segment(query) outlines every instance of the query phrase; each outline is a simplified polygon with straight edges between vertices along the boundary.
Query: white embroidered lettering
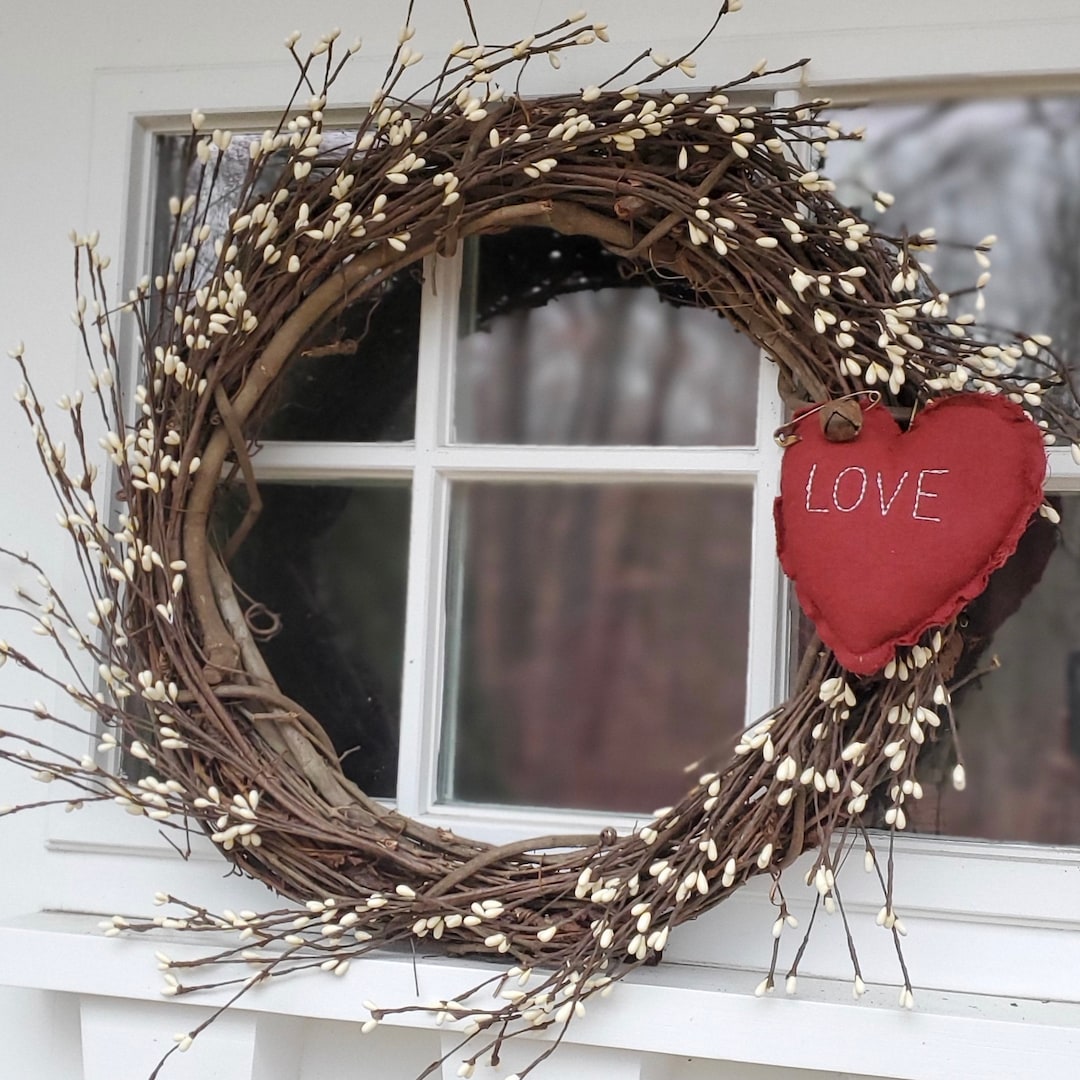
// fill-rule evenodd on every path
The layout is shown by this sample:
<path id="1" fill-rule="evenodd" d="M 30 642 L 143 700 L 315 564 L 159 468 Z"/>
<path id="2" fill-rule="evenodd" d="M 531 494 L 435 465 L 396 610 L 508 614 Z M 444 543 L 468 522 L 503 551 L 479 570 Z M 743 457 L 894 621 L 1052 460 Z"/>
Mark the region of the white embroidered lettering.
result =
<path id="1" fill-rule="evenodd" d="M 937 498 L 939 493 L 923 489 L 923 478 L 930 475 L 947 475 L 950 470 L 942 469 L 926 469 L 919 472 L 913 508 L 913 519 L 932 522 L 940 522 L 942 518 L 920 514 L 920 500 L 926 498 Z"/>
<path id="2" fill-rule="evenodd" d="M 879 503 L 883 517 L 887 515 L 906 481 L 909 475 L 909 471 L 904 471 L 900 478 L 887 502 L 884 495 L 883 482 L 881 471 L 877 472 L 877 484 L 879 495 Z"/>
<path id="3" fill-rule="evenodd" d="M 812 488 L 817 470 L 817 465 L 815 462 L 811 467 L 806 486 L 806 500 L 805 504 L 807 512 L 818 513 L 828 513 L 828 507 L 811 507 Z"/>
<path id="4" fill-rule="evenodd" d="M 867 486 L 867 475 L 864 469 L 856 466 L 850 466 L 843 469 L 838 475 L 833 487 L 833 505 L 841 512 L 848 513 L 854 511 L 863 501 Z M 861 486 L 857 497 L 854 502 L 846 506 L 840 504 L 839 497 L 839 490 L 844 477 L 849 473 L 858 473 L 861 477 Z"/>
<path id="5" fill-rule="evenodd" d="M 871 475 L 866 468 L 853 465 L 845 467 L 838 472 L 829 492 L 827 475 L 821 479 L 828 496 L 815 489 L 818 477 L 819 463 L 813 463 L 810 468 L 805 486 L 805 510 L 809 513 L 854 512 L 865 503 Z M 949 469 L 924 469 L 919 471 L 909 505 L 912 519 L 940 524 L 942 519 L 929 512 L 924 500 L 940 498 L 941 492 L 928 489 L 929 477 L 949 475 Z M 877 503 L 882 519 L 888 517 L 900 495 L 908 489 L 909 470 L 902 471 L 893 486 L 887 489 L 882 471 L 876 469 L 873 474 L 878 496 Z M 847 480 L 850 473 L 858 478 L 859 488 L 855 491 L 855 479 Z M 825 499 L 821 505 L 815 505 L 816 499 Z"/>

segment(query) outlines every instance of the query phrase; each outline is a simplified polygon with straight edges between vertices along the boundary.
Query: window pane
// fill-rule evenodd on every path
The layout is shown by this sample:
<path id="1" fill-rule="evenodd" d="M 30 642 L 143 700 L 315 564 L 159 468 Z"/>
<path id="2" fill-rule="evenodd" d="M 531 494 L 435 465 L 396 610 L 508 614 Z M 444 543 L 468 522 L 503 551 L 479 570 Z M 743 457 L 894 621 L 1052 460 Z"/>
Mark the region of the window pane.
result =
<path id="1" fill-rule="evenodd" d="M 524 228 L 475 240 L 467 249 L 455 375 L 455 438 L 461 442 L 561 445 L 744 445 L 754 443 L 758 348 L 717 314 L 686 305 L 693 299 L 689 291 L 641 276 L 625 278 L 621 262 L 590 238 L 562 236 L 547 230 Z"/>
<path id="2" fill-rule="evenodd" d="M 1065 844 L 1080 844 L 1080 493 L 1056 497 L 1062 519 L 1059 536 L 1044 522 L 1029 531 L 1016 557 L 993 578 L 989 589 L 969 608 L 967 633 L 984 647 L 961 662 L 958 677 L 987 667 L 993 655 L 999 657 L 1002 667 L 958 690 L 954 699 L 968 781 L 965 792 L 955 793 L 947 782 L 930 789 L 917 811 L 915 825 L 923 830 L 952 835 Z M 935 753 L 927 762 L 927 781 L 947 780 L 954 760 L 947 751 Z"/>
<path id="3" fill-rule="evenodd" d="M 1034 97 L 874 106 L 837 114 L 844 126 L 866 126 L 865 142 L 829 144 L 828 174 L 838 182 L 838 196 L 879 220 L 882 231 L 899 236 L 934 226 L 940 238 L 970 244 L 997 233 L 984 322 L 1051 334 L 1060 353 L 1075 364 L 1080 348 L 1080 306 L 1076 301 L 1080 267 L 1080 99 Z M 952 771 L 951 751 L 945 746 L 924 756 L 926 799 L 908 808 L 913 827 L 952 836 L 1080 844 L 1080 494 L 1060 495 L 1062 526 L 1056 549 L 1053 530 L 1041 520 L 1029 531 L 1016 555 L 992 580 L 987 592 L 969 607 L 967 635 L 976 641 L 956 675 L 976 673 L 998 655 L 1003 667 L 964 686 L 954 697 L 968 781 L 963 794 L 934 784 Z M 968 250 L 943 246 L 928 256 L 939 288 L 951 292 L 971 284 L 982 269 Z M 883 215 L 874 211 L 869 193 L 881 188 L 896 195 L 895 205 Z M 954 300 L 955 311 L 975 310 L 971 296 Z"/>
<path id="4" fill-rule="evenodd" d="M 1080 98 L 1033 97 L 886 105 L 834 112 L 844 127 L 866 127 L 865 141 L 829 143 L 827 174 L 838 182 L 838 196 L 877 222 L 884 233 L 895 236 L 910 235 L 932 226 L 940 239 L 972 246 L 990 233 L 1000 237 L 992 252 L 992 276 L 986 288 L 986 320 L 1003 327 L 1050 334 L 1065 359 L 1075 362 L 1080 350 L 1080 306 L 1076 301 L 1080 279 Z M 968 248 L 943 245 L 925 256 L 939 287 L 950 294 L 971 287 L 982 269 Z M 882 215 L 874 211 L 870 192 L 883 189 L 897 196 L 894 206 Z M 973 295 L 954 298 L 951 306 L 956 313 L 975 310 Z"/>
<path id="5" fill-rule="evenodd" d="M 412 440 L 414 428 L 421 289 L 420 268 L 409 268 L 387 279 L 374 295 L 340 309 L 333 309 L 303 342 L 249 429 L 263 440 L 374 442 Z M 211 198 L 206 198 L 198 164 L 187 164 L 185 137 L 160 135 L 156 141 L 158 201 L 154 229 L 154 265 L 165 266 L 174 220 L 166 207 L 168 195 L 197 196 L 190 215 L 207 222 L 213 238 L 228 235 L 229 217 L 245 194 L 250 163 L 249 144 L 259 136 L 240 133 L 224 153 Z M 354 132 L 329 132 L 315 169 L 331 169 Z M 194 284 L 208 284 L 217 267 L 212 242 L 202 247 Z"/>
<path id="6" fill-rule="evenodd" d="M 387 280 L 373 299 L 350 305 L 323 325 L 302 345 L 277 384 L 265 419 L 258 427 L 260 440 L 293 440 L 371 442 L 412 440 L 414 433 L 421 295 L 422 287 L 419 269 L 408 269 Z"/>
<path id="7" fill-rule="evenodd" d="M 344 758 L 344 771 L 370 794 L 385 797 L 395 794 L 403 653 L 407 561 L 411 495 L 409 482 L 358 481 L 348 484 L 261 483 L 262 513 L 229 565 L 237 583 L 252 601 L 265 607 L 248 614 L 256 630 L 280 620 L 281 630 L 259 645 L 282 691 L 308 709 L 322 724 Z M 241 485 L 219 496 L 219 531 L 223 538 L 240 523 L 247 502 Z"/>
<path id="8" fill-rule="evenodd" d="M 744 723 L 752 494 L 751 489 L 708 485 L 521 484 L 463 483 L 454 486 L 450 559 L 452 585 L 447 649 L 448 673 L 441 767 L 441 797 L 454 800 L 645 812 L 670 799 L 686 785 L 682 768 L 735 733 Z"/>

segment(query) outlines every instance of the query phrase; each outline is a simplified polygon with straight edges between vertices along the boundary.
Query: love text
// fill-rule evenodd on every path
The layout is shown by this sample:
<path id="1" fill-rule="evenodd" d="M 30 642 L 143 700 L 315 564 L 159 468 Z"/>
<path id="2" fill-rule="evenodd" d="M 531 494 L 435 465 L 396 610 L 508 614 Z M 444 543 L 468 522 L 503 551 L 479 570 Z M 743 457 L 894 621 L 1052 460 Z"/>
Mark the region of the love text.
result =
<path id="1" fill-rule="evenodd" d="M 939 482 L 930 478 L 949 475 L 948 469 L 922 469 L 913 477 L 907 469 L 896 479 L 886 479 L 880 469 L 870 472 L 859 466 L 848 466 L 840 470 L 830 482 L 827 475 L 818 476 L 818 466 L 816 462 L 811 466 L 806 484 L 805 510 L 811 513 L 850 513 L 864 506 L 886 518 L 894 511 L 919 521 L 940 522 L 942 518 L 932 513 L 937 507 L 928 501 L 939 499 L 940 492 L 933 489 Z"/>

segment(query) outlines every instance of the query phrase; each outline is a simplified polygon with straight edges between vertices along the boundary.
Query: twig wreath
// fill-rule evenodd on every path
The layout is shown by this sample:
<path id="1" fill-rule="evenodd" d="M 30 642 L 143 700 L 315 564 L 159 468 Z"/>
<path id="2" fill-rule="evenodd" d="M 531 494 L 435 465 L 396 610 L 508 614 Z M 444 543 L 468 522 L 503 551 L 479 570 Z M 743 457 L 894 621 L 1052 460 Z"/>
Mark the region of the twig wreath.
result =
<path id="1" fill-rule="evenodd" d="M 953 394 L 1005 394 L 1025 408 L 1048 442 L 1065 438 L 1080 461 L 1076 396 L 1046 337 L 983 338 L 919 263 L 933 236 L 884 236 L 835 198 L 833 184 L 806 163 L 844 133 L 821 117 L 824 101 L 788 108 L 741 107 L 728 96 L 767 73 L 763 68 L 716 89 L 673 93 L 658 88 L 665 76 L 694 74 L 692 52 L 672 60 L 650 53 L 583 92 L 529 99 L 514 91 L 529 64 L 608 37 L 578 16 L 511 46 L 456 45 L 432 82 L 401 100 L 395 88 L 419 59 L 405 26 L 383 84 L 347 147 L 323 146 L 328 95 L 346 63 L 334 32 L 319 39 L 305 57 L 287 40 L 301 74 L 279 125 L 251 140 L 248 172 L 225 234 L 216 234 L 206 216 L 230 133 L 205 134 L 197 111 L 187 154 L 198 192 L 173 199 L 170 265 L 111 308 L 96 235 L 75 237 L 78 329 L 92 370 L 90 394 L 61 398 L 75 441 L 65 450 L 34 390 L 20 347 L 12 352 L 26 380 L 18 392 L 94 606 L 83 620 L 28 556 L 6 553 L 39 573 L 40 592 L 24 597 L 35 631 L 59 650 L 71 682 L 8 643 L 1 650 L 93 717 L 86 726 L 37 703 L 22 710 L 144 760 L 151 773 L 138 781 L 28 736 L 0 730 L 0 757 L 47 782 L 60 778 L 77 789 L 68 806 L 110 800 L 175 830 L 204 830 L 234 865 L 289 900 L 279 910 L 218 914 L 162 894 L 171 914 L 137 924 L 116 916 L 107 930 L 235 931 L 236 942 L 194 963 L 161 958 L 168 996 L 192 992 L 184 967 L 226 968 L 202 986 L 235 987 L 233 1000 L 266 979 L 316 967 L 341 976 L 354 958 L 394 942 L 437 941 L 446 953 L 491 955 L 511 963 L 456 1000 L 404 1008 L 432 1010 L 461 1034 L 462 1076 L 517 1032 L 564 1028 L 615 981 L 662 956 L 671 930 L 721 902 L 757 874 L 771 877 L 775 944 L 760 994 L 774 988 L 781 934 L 795 923 L 781 889 L 781 871 L 807 850 L 817 851 L 805 881 L 825 911 L 841 910 L 834 875 L 854 844 L 882 885 L 881 925 L 894 936 L 902 970 L 901 1005 L 914 1002 L 893 901 L 893 859 L 878 860 L 867 826 L 885 821 L 888 840 L 906 825 L 905 803 L 920 798 L 919 752 L 954 729 L 949 690 L 964 641 L 957 622 L 934 629 L 872 676 L 851 675 L 817 639 L 806 650 L 789 698 L 744 732 L 735 747 L 696 767 L 692 786 L 630 835 L 547 836 L 496 847 L 421 824 L 379 804 L 348 780 L 318 719 L 279 690 L 259 651 L 210 526 L 222 476 L 240 474 L 249 490 L 250 513 L 226 547 L 234 551 L 260 505 L 250 459 L 262 406 L 303 343 L 345 306 L 375 295 L 392 274 L 427 257 L 451 254 L 465 238 L 526 225 L 597 238 L 627 270 L 679 280 L 698 306 L 720 312 L 775 360 L 781 395 L 792 407 L 872 390 L 900 417 Z M 121 394 L 120 315 L 134 319 L 142 379 L 132 398 Z M 366 1030 L 397 1009 L 370 1005 Z M 100 460 L 91 435 L 99 413 L 105 429 Z M 805 939 L 786 975 L 793 991 Z M 855 994 L 864 989 L 852 944 Z M 201 1028 L 176 1037 L 185 1050 Z"/>

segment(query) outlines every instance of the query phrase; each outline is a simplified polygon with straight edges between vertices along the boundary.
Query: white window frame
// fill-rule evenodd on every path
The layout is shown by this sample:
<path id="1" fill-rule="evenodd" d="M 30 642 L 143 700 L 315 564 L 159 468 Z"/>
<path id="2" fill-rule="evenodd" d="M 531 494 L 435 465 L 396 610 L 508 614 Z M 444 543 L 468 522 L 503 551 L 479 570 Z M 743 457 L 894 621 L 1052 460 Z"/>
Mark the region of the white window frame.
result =
<path id="1" fill-rule="evenodd" d="M 491 445 L 452 442 L 455 361 L 462 256 L 427 259 L 421 311 L 415 439 L 405 444 L 267 442 L 253 460 L 256 474 L 261 481 L 287 480 L 313 482 L 411 478 L 412 504 L 399 757 L 396 804 L 401 811 L 424 822 L 499 843 L 533 834 L 597 830 L 609 824 L 629 830 L 635 821 L 634 815 L 443 802 L 438 796 L 439 751 L 445 716 L 443 686 L 448 636 L 446 594 L 452 484 L 473 480 L 680 484 L 693 483 L 751 488 L 753 495 L 747 686 L 748 719 L 772 709 L 783 686 L 787 603 L 775 555 L 772 515 L 781 452 L 770 435 L 782 421 L 782 407 L 775 389 L 775 368 L 760 354 L 756 399 L 757 445 L 729 447 L 622 447 Z"/>
<path id="2" fill-rule="evenodd" d="M 906 837 L 898 840 L 899 905 L 922 941 L 909 943 L 909 961 L 917 983 L 946 989 L 1080 1000 L 1072 972 L 1080 963 L 1080 876 L 1075 849 Z M 158 134 L 184 130 L 189 105 L 206 95 L 206 71 L 181 68 L 169 71 L 103 72 L 96 77 L 88 206 L 106 238 L 124 237 L 115 295 L 123 295 L 147 261 L 152 138 Z M 138 823 L 104 809 L 74 815 L 52 814 L 47 832 L 50 849 L 65 854 L 71 884 L 59 888 L 57 907 L 87 907 L 85 880 L 99 882 L 93 906 L 106 911 L 139 909 L 161 882 L 162 858 L 172 854 Z M 417 413 L 418 455 L 423 437 L 425 461 L 414 480 L 414 497 L 431 499 L 430 535 L 414 540 L 416 571 L 427 575 L 429 591 L 409 596 L 406 653 L 426 671 L 427 682 L 406 683 L 403 713 L 432 715 L 441 627 L 435 614 L 445 569 L 432 554 L 445 530 L 446 494 L 434 491 L 439 470 L 475 467 L 464 457 L 472 448 L 441 448 L 433 437 L 445 429 L 448 393 L 436 386 L 422 388 Z M 715 955 L 729 965 L 759 968 L 767 961 L 769 916 L 763 883 L 754 883 L 713 914 L 675 934 L 670 957 L 698 960 Z M 757 583 L 751 621 L 762 639 L 752 646 L 753 709 L 777 701 L 782 610 L 778 572 L 767 588 L 759 559 L 772 557 L 772 537 L 757 531 L 753 543 Z M 209 123 L 236 128 L 260 126 L 258 105 L 276 103 L 290 77 L 285 64 L 251 65 L 214 81 Z M 542 828 L 609 824 L 610 816 L 551 814 L 538 821 L 526 811 L 499 811 L 497 817 L 469 808 L 454 811 L 463 831 L 498 839 Z M 193 862 L 170 873 L 199 900 L 233 907 L 261 889 L 234 879 L 221 883 L 221 861 L 208 845 L 198 846 Z M 457 827 L 432 804 L 435 748 L 430 737 L 411 748 L 403 725 L 403 765 L 414 779 L 399 790 L 399 804 L 404 811 Z M 852 871 L 841 884 L 860 941 L 881 901 L 868 881 Z M 814 947 L 808 962 L 820 975 L 842 977 L 847 973 L 846 951 L 834 928 L 817 932 L 827 945 Z M 422 349 L 440 351 L 455 334 L 447 305 L 438 317 L 425 311 Z M 763 374 L 759 391 L 758 454 L 766 454 L 771 421 L 778 408 L 770 376 Z M 1051 490 L 1080 491 L 1080 473 L 1064 451 L 1051 451 Z M 588 451 L 646 476 L 665 451 L 621 451 Z M 877 92 L 868 75 L 830 57 L 837 85 L 859 84 L 862 96 Z M 755 521 L 762 520 L 776 485 L 761 465 L 755 499 Z M 870 978 L 893 976 L 888 950 L 880 941 L 871 947 Z M 381 75 L 380 65 L 358 59 L 356 85 L 375 85 Z M 718 451 L 672 450 L 672 462 L 686 466 Z M 995 956 L 993 965 L 964 964 L 957 954 Z M 788 893 L 800 898 L 797 866 L 788 872 Z M 763 630 L 757 625 L 762 603 L 777 616 Z M 752 471 L 748 457 L 732 472 L 745 478 Z M 775 667 L 762 678 L 761 658 L 771 656 Z M 505 467 L 525 450 L 505 449 Z M 1042 949 L 1053 955 L 1045 963 L 1032 960 Z M 939 81 L 933 88 L 940 94 L 951 88 Z M 274 465 L 269 450 L 260 467 Z"/>

